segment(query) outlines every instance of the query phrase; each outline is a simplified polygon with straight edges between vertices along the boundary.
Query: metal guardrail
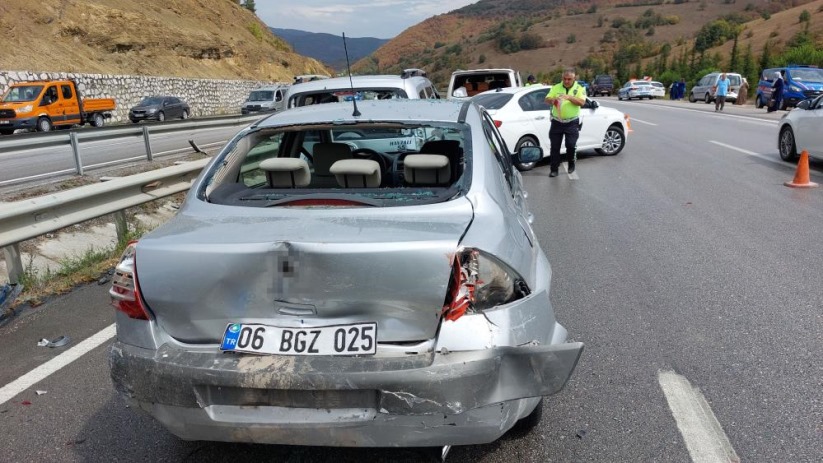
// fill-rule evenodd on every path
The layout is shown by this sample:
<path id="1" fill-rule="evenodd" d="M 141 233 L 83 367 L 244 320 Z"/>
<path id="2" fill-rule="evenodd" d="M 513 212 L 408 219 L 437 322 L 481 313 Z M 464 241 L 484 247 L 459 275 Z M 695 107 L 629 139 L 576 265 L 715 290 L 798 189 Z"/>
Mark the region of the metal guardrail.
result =
<path id="1" fill-rule="evenodd" d="M 151 135 L 156 134 L 183 131 L 213 127 L 227 127 L 239 125 L 247 125 L 267 115 L 245 115 L 244 116 L 214 117 L 170 122 L 159 124 L 119 125 L 83 130 L 72 130 L 67 132 L 19 134 L 8 136 L 0 137 L 0 153 L 11 152 L 16 150 L 70 145 L 75 165 L 74 171 L 78 175 L 84 175 L 84 167 L 80 154 L 80 145 L 84 142 L 90 141 L 111 140 L 130 137 L 143 137 L 147 161 L 153 161 L 153 154 L 151 146 Z M 65 174 L 69 171 L 60 171 L 35 175 L 36 178 Z M 133 162 L 135 158 L 129 158 L 117 162 Z M 1 183 L 20 183 L 10 180 Z M 24 182 L 29 178 L 19 180 Z"/>
<path id="2" fill-rule="evenodd" d="M 128 208 L 188 190 L 196 177 L 211 159 L 209 158 L 129 176 L 117 178 L 98 184 L 84 186 L 48 195 L 10 203 L 0 203 L 0 245 L 4 252 L 10 283 L 17 283 L 24 272 L 19 246 L 20 242 L 33 238 L 79 223 L 105 215 L 119 212 Z"/>

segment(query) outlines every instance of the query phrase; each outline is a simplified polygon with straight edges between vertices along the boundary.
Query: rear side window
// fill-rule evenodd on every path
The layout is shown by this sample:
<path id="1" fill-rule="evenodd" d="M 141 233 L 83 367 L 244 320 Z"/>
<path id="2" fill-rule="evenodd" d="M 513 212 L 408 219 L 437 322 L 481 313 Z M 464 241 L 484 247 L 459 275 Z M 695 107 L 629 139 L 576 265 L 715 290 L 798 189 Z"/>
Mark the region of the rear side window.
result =
<path id="1" fill-rule="evenodd" d="M 513 95 L 508 93 L 490 93 L 488 94 L 479 95 L 473 98 L 473 101 L 487 109 L 492 109 L 496 110 L 501 108 L 512 99 Z"/>
<path id="2" fill-rule="evenodd" d="M 61 89 L 63 98 L 66 99 L 70 99 L 73 97 L 73 93 L 70 85 L 61 85 Z"/>

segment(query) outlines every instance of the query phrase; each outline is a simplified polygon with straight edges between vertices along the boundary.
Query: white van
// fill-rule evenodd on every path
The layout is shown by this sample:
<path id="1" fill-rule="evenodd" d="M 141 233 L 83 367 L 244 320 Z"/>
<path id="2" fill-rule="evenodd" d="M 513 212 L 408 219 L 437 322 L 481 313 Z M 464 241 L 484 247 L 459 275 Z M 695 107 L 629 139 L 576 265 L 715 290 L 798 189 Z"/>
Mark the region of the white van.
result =
<path id="1" fill-rule="evenodd" d="M 272 86 L 263 87 L 252 90 L 241 108 L 241 114 L 247 114 L 257 112 L 273 112 L 285 109 L 286 93 L 288 86 L 282 85 Z"/>
<path id="2" fill-rule="evenodd" d="M 452 73 L 448 89 L 447 98 L 457 100 L 466 100 L 477 94 L 498 88 L 517 87 L 523 86 L 519 72 L 509 69 L 476 69 L 474 70 L 458 70 Z"/>
<path id="3" fill-rule="evenodd" d="M 292 85 L 287 93 L 287 107 L 290 108 L 314 104 L 358 100 L 389 99 L 439 99 L 440 97 L 433 84 L 429 79 L 415 72 L 404 72 L 404 75 L 382 75 L 360 76 L 332 78 L 301 83 Z"/>

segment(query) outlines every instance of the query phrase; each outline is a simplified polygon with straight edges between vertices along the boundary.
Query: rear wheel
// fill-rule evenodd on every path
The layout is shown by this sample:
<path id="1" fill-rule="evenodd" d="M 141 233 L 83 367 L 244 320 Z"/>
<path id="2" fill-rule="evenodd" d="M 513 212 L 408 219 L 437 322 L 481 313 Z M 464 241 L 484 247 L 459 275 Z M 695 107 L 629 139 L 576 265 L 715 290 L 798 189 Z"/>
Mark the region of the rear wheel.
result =
<path id="1" fill-rule="evenodd" d="M 616 155 L 620 153 L 625 145 L 626 140 L 624 131 L 619 125 L 612 125 L 607 130 L 604 136 L 602 147 L 595 150 L 597 152 L 602 155 Z"/>
<path id="2" fill-rule="evenodd" d="M 46 117 L 42 117 L 38 119 L 36 127 L 37 131 L 44 132 L 48 132 L 52 130 L 53 128 L 52 122 Z"/>
<path id="3" fill-rule="evenodd" d="M 165 121 L 165 115 L 162 111 L 158 113 L 157 118 L 158 121 L 161 122 Z"/>
<path id="4" fill-rule="evenodd" d="M 693 92 L 690 92 L 689 97 L 689 102 L 694 103 L 696 102 L 696 98 L 694 96 Z"/>
<path id="5" fill-rule="evenodd" d="M 706 104 L 710 104 L 712 100 L 711 95 L 707 92 L 704 97 L 704 101 Z"/>
<path id="6" fill-rule="evenodd" d="M 515 151 L 519 151 L 522 147 L 527 146 L 539 146 L 538 141 L 534 138 L 530 136 L 524 136 L 516 143 Z M 537 162 L 532 162 L 530 163 L 517 163 L 516 166 L 518 170 L 523 171 L 527 171 L 533 169 Z"/>
<path id="7" fill-rule="evenodd" d="M 792 162 L 796 161 L 798 157 L 795 143 L 795 139 L 791 127 L 787 126 L 781 129 L 779 137 L 779 152 L 781 159 L 788 162 Z"/>
<path id="8" fill-rule="evenodd" d="M 104 119 L 103 115 L 99 113 L 96 113 L 92 116 L 91 121 L 91 125 L 95 127 L 103 127 L 104 125 Z"/>
<path id="9" fill-rule="evenodd" d="M 185 120 L 189 118 L 189 115 L 188 110 L 183 110 L 183 111 L 181 115 L 181 119 Z"/>

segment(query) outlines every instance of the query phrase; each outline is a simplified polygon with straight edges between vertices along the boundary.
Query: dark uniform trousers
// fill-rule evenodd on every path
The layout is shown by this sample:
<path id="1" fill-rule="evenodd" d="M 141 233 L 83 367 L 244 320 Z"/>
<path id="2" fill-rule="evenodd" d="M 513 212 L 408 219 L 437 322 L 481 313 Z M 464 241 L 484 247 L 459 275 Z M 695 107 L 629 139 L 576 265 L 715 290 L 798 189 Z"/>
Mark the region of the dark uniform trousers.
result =
<path id="1" fill-rule="evenodd" d="M 574 162 L 576 159 L 576 145 L 579 135 L 579 118 L 566 122 L 561 122 L 557 120 L 552 120 L 549 133 L 550 145 L 550 167 L 551 171 L 558 171 L 560 162 L 560 148 L 565 136 L 566 156 L 569 162 Z"/>

